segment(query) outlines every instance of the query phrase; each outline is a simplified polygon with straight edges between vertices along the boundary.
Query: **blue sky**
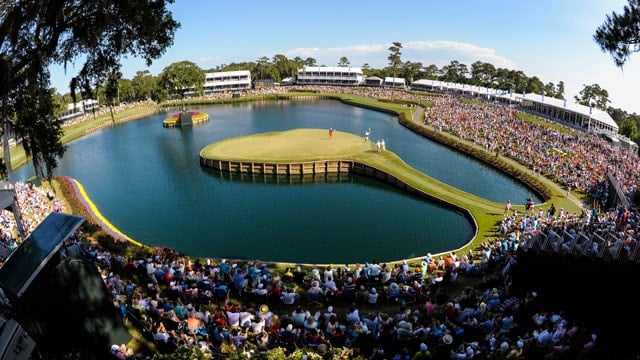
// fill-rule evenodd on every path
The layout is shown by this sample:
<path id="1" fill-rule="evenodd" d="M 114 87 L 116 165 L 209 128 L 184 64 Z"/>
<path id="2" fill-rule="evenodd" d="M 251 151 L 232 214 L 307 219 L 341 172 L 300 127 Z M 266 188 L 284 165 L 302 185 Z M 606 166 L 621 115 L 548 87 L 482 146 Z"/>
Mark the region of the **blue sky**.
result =
<path id="1" fill-rule="evenodd" d="M 634 113 L 640 113 L 636 84 L 640 78 L 640 53 L 633 55 L 622 70 L 615 66 L 610 55 L 602 52 L 592 38 L 595 30 L 611 12 L 621 13 L 627 0 L 518 0 L 452 1 L 448 0 L 344 1 L 329 0 L 320 2 L 242 0 L 224 1 L 196 0 L 178 0 L 169 7 L 181 27 L 176 33 L 174 44 L 163 56 L 147 68 L 143 60 L 132 58 L 123 59 L 123 76 L 131 79 L 137 71 L 148 69 L 155 76 L 171 63 L 188 60 L 205 69 L 234 62 L 255 61 L 261 57 L 282 54 L 288 57 L 314 57 L 319 65 L 337 66 L 340 58 L 346 55 L 352 66 L 361 66 L 366 63 L 375 68 L 388 66 L 389 45 L 395 41 L 402 42 L 401 59 L 441 67 L 455 60 L 470 66 L 475 61 L 489 62 L 499 67 L 521 70 L 528 76 L 538 76 L 544 83 L 565 81 L 565 98 L 572 100 L 585 85 L 598 84 L 609 92 L 610 105 Z M 73 74 L 71 65 L 65 74 L 60 67 L 52 68 L 52 85 L 62 93 L 68 92 L 68 83 Z"/>

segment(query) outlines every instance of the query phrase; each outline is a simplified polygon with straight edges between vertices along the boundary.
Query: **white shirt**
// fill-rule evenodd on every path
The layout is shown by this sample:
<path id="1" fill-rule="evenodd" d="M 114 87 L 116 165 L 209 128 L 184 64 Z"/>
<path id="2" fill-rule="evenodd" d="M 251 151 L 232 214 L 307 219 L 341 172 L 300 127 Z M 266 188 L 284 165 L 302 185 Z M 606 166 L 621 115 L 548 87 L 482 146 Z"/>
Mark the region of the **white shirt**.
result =
<path id="1" fill-rule="evenodd" d="M 297 297 L 297 294 L 293 292 L 289 293 L 283 293 L 281 297 L 282 300 L 284 304 L 289 304 L 289 305 L 294 303 Z"/>
<path id="2" fill-rule="evenodd" d="M 260 318 L 256 320 L 251 324 L 252 332 L 255 334 L 259 334 L 262 332 L 266 325 L 265 319 Z"/>
<path id="3" fill-rule="evenodd" d="M 325 283 L 328 281 L 333 281 L 334 277 L 333 276 L 333 270 L 325 270 L 323 274 L 324 279 L 323 279 Z"/>

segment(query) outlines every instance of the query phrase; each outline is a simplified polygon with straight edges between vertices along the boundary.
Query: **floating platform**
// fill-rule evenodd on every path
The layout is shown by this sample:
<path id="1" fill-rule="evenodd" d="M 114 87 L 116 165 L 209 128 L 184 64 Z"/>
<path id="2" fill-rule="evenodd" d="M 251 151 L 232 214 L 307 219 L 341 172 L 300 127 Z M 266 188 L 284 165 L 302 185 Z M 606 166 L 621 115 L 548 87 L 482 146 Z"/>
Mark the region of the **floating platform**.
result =
<path id="1" fill-rule="evenodd" d="M 182 112 L 176 113 L 166 118 L 163 122 L 163 127 L 172 128 L 184 126 L 197 125 L 204 123 L 209 121 L 209 114 L 204 112 L 190 111 L 184 111 Z"/>

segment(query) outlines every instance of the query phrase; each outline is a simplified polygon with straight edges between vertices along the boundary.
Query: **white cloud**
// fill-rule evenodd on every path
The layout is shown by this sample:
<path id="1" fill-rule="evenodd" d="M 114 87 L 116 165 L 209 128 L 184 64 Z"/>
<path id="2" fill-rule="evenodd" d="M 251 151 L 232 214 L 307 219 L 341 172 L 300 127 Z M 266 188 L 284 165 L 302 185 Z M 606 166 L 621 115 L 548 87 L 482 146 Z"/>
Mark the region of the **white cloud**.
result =
<path id="1" fill-rule="evenodd" d="M 517 64 L 513 61 L 496 53 L 494 49 L 481 47 L 471 44 L 452 41 L 410 41 L 402 42 L 401 57 L 404 61 L 421 62 L 426 65 L 433 64 L 439 66 L 448 65 L 453 59 L 468 65 L 476 61 L 480 61 L 490 63 L 497 67 L 517 69 Z M 337 64 L 341 57 L 346 56 L 354 66 L 359 66 L 367 62 L 371 67 L 381 68 L 387 66 L 388 62 L 387 58 L 390 53 L 388 49 L 392 44 L 363 44 L 343 47 L 321 48 L 299 48 L 273 53 L 280 53 L 290 58 L 298 56 L 304 59 L 311 57 L 316 59 L 318 64 L 331 65 Z"/>
<path id="2" fill-rule="evenodd" d="M 417 53 L 423 53 L 426 55 L 433 55 L 441 53 L 445 53 L 453 55 L 447 63 L 453 60 L 457 60 L 468 65 L 476 61 L 491 63 L 498 68 L 502 68 L 517 69 L 518 67 L 515 62 L 503 56 L 498 55 L 494 49 L 480 47 L 473 44 L 463 43 L 452 41 L 411 41 L 403 45 L 403 51 L 409 51 Z"/>

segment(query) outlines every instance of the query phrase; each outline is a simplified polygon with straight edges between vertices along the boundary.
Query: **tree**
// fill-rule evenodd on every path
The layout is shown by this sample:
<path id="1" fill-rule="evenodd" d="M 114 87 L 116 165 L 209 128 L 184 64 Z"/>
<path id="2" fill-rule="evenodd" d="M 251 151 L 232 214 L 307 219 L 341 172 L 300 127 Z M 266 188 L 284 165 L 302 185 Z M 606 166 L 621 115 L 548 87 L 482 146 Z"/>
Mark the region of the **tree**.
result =
<path id="1" fill-rule="evenodd" d="M 392 45 L 387 49 L 392 53 L 388 56 L 389 64 L 392 68 L 393 72 L 393 77 L 395 78 L 396 77 L 396 73 L 397 67 L 401 65 L 402 64 L 401 55 L 402 44 L 399 42 L 393 42 Z"/>
<path id="2" fill-rule="evenodd" d="M 449 65 L 445 65 L 442 69 L 443 73 L 442 79 L 449 82 L 466 83 L 467 79 L 468 69 L 466 65 L 461 63 L 456 60 L 452 60 Z"/>
<path id="3" fill-rule="evenodd" d="M 315 58 L 309 57 L 308 58 L 304 60 L 304 65 L 307 66 L 311 67 L 312 66 L 316 66 L 317 61 L 316 60 Z"/>
<path id="4" fill-rule="evenodd" d="M 629 117 L 621 122 L 619 126 L 619 133 L 626 136 L 631 139 L 637 138 L 638 136 L 638 129 L 637 122 L 631 117 Z"/>
<path id="5" fill-rule="evenodd" d="M 403 68 L 404 78 L 408 81 L 409 85 L 418 75 L 420 71 L 423 67 L 423 64 L 420 62 L 415 62 L 407 61 L 403 64 Z"/>
<path id="6" fill-rule="evenodd" d="M 640 0 L 628 0 L 628 5 L 624 6 L 622 15 L 614 12 L 606 16 L 605 22 L 597 28 L 593 38 L 600 47 L 603 52 L 608 52 L 613 58 L 614 62 L 618 67 L 622 68 L 633 52 L 634 53 L 640 51 Z"/>
<path id="7" fill-rule="evenodd" d="M 262 80 L 264 77 L 265 73 L 270 61 L 268 57 L 264 56 L 262 56 L 257 60 L 256 65 L 257 70 L 258 74 L 258 79 Z"/>
<path id="8" fill-rule="evenodd" d="M 278 54 L 273 57 L 273 79 L 279 83 L 281 79 L 293 76 L 297 73 L 297 67 L 295 63 L 282 54 Z"/>
<path id="9" fill-rule="evenodd" d="M 304 65 L 304 61 L 301 57 L 297 56 L 293 59 L 293 61 L 296 65 L 296 68 L 302 68 Z"/>
<path id="10" fill-rule="evenodd" d="M 182 62 L 173 63 L 164 68 L 162 72 L 159 76 L 159 82 L 161 86 L 167 89 L 170 94 L 179 94 L 181 99 L 184 99 L 185 94 L 190 91 L 196 91 L 203 86 L 205 78 L 205 74 L 203 70 L 198 67 L 195 63 L 188 61 L 180 61 Z"/>
<path id="11" fill-rule="evenodd" d="M 483 86 L 487 87 L 491 85 L 496 75 L 496 69 L 493 64 L 477 61 L 471 64 L 471 84 L 479 86 Z"/>
<path id="12" fill-rule="evenodd" d="M 370 67 L 369 63 L 364 63 L 361 67 L 362 70 L 364 75 L 366 76 L 370 76 L 371 65 Z"/>
<path id="13" fill-rule="evenodd" d="M 627 112 L 623 110 L 618 108 L 608 107 L 606 111 L 619 126 L 622 122 L 629 117 L 630 117 L 628 113 Z"/>
<path id="14" fill-rule="evenodd" d="M 136 99 L 132 81 L 128 79 L 124 78 L 120 78 L 118 81 L 118 105 L 124 102 L 128 102 L 135 101 Z"/>
<path id="15" fill-rule="evenodd" d="M 431 64 L 423 69 L 424 74 L 424 78 L 427 79 L 436 80 L 440 71 L 436 65 L 435 64 Z"/>
<path id="16" fill-rule="evenodd" d="M 67 101 L 65 100 L 65 96 L 61 95 L 54 87 L 50 90 L 53 92 L 53 96 L 52 100 L 53 104 L 53 115 L 56 119 L 61 117 L 67 110 L 67 105 L 72 101 Z"/>
<path id="17" fill-rule="evenodd" d="M 587 106 L 592 106 L 601 110 L 606 110 L 608 102 L 610 102 L 608 92 L 607 90 L 602 88 L 597 84 L 591 85 L 583 85 L 583 89 L 580 91 L 579 95 L 574 96 L 574 99 L 580 104 Z"/>
<path id="18" fill-rule="evenodd" d="M 162 55 L 173 42 L 174 33 L 180 25 L 172 17 L 166 6 L 174 1 L 136 0 L 114 2 L 95 0 L 80 1 L 62 0 L 44 4 L 37 0 L 3 2 L 0 8 L 0 119 L 6 144 L 11 131 L 22 137 L 25 152 L 31 157 L 37 174 L 49 176 L 57 164 L 57 160 L 64 151 L 61 142 L 60 124 L 53 118 L 52 93 L 50 90 L 49 66 L 55 64 L 66 65 L 80 59 L 80 69 L 70 84 L 72 98 L 76 100 L 77 90 L 91 94 L 91 88 L 103 81 L 107 73 L 119 70 L 120 60 L 125 55 L 140 56 L 146 60 L 147 65 Z M 9 149 L 5 148 L 4 161 L 8 171 L 8 181 L 13 182 Z"/>
<path id="19" fill-rule="evenodd" d="M 545 86 L 541 80 L 536 76 L 529 77 L 527 83 L 524 89 L 525 92 L 528 93 L 542 94 L 544 92 L 544 88 Z M 518 92 L 519 88 L 515 91 Z"/>
<path id="20" fill-rule="evenodd" d="M 555 97 L 559 99 L 564 99 L 565 87 L 564 81 L 559 81 L 556 88 L 557 89 Z"/>
<path id="21" fill-rule="evenodd" d="M 14 113 L 14 130 L 17 138 L 21 139 L 26 154 L 31 158 L 37 179 L 38 184 L 42 178 L 48 178 L 57 165 L 57 159 L 64 154 L 65 147 L 60 141 L 62 134 L 62 120 L 54 116 L 56 106 L 54 102 L 54 90 L 44 85 L 50 83 L 48 70 L 41 68 L 39 73 L 29 75 L 25 84 L 17 89 L 14 95 L 16 109 L 21 109 Z"/>
<path id="22" fill-rule="evenodd" d="M 347 57 L 344 56 L 340 58 L 338 65 L 340 67 L 348 67 L 350 64 L 350 62 Z"/>
<path id="23" fill-rule="evenodd" d="M 556 86 L 554 83 L 550 82 L 546 84 L 543 89 L 543 94 L 548 97 L 554 97 L 556 93 Z"/>
<path id="24" fill-rule="evenodd" d="M 115 124 L 114 106 L 119 104 L 119 81 L 123 75 L 120 71 L 112 71 L 107 74 L 107 79 L 105 82 L 104 90 L 105 98 L 105 102 L 109 107 L 112 123 Z"/>

